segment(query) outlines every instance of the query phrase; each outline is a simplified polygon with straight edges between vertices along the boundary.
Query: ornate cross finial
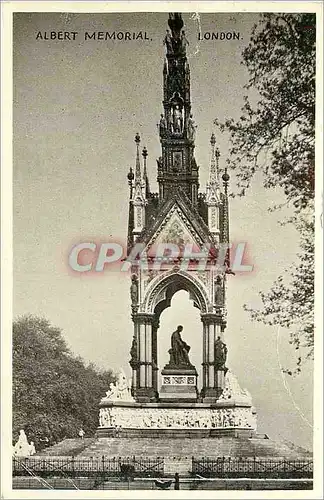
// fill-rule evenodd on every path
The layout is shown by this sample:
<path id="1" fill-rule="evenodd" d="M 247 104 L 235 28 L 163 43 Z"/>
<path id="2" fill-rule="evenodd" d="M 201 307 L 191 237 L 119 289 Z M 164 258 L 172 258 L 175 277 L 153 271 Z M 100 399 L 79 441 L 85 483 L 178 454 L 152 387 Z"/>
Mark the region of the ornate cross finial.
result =
<path id="1" fill-rule="evenodd" d="M 171 30 L 172 34 L 174 38 L 179 38 L 180 36 L 181 29 L 183 28 L 184 23 L 182 19 L 182 17 L 180 13 L 169 13 L 169 15 L 168 24 Z"/>

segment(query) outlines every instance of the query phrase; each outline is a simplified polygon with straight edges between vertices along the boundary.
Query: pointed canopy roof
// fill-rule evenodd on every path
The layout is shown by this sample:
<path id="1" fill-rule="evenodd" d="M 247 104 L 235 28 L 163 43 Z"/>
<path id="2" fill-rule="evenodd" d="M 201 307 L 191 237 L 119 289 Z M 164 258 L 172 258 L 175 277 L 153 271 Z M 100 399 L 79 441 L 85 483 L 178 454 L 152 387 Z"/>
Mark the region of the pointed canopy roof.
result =
<path id="1" fill-rule="evenodd" d="M 177 243 L 177 241 L 167 241 L 168 237 L 172 240 L 172 237 L 175 236 L 173 230 L 176 225 L 184 238 L 184 243 L 190 243 L 195 244 L 200 247 L 209 243 L 212 249 L 216 244 L 206 224 L 200 215 L 197 209 L 192 205 L 191 201 L 182 189 L 181 189 L 173 195 L 165 200 L 155 217 L 154 214 L 147 223 L 146 228 L 141 232 L 137 238 L 136 243 L 143 243 L 147 251 L 158 242 L 171 243 Z M 171 227 L 173 223 L 173 229 Z"/>

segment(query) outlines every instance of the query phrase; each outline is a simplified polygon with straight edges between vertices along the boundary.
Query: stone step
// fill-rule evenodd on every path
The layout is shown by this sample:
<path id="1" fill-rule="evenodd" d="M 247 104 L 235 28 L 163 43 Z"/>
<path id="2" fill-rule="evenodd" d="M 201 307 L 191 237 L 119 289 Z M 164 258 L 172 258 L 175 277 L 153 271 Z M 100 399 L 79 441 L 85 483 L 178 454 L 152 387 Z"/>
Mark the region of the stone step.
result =
<path id="1" fill-rule="evenodd" d="M 301 456 L 305 458 L 304 454 L 293 449 L 282 443 L 278 443 L 268 439 L 215 438 L 195 439 L 164 439 L 134 438 L 130 439 L 124 438 L 99 438 L 96 443 L 91 446 L 81 454 L 84 456 L 98 456 L 102 455 L 111 456 L 166 456 L 175 457 L 180 456 L 184 457 L 201 456 L 234 456 L 240 456 L 277 457 L 296 458 L 296 456 Z"/>
<path id="2" fill-rule="evenodd" d="M 311 453 L 287 443 L 279 442 L 263 438 L 239 438 L 229 437 L 207 438 L 202 439 L 194 438 L 173 439 L 168 437 L 158 438 L 108 438 L 100 437 L 91 439 L 68 439 L 50 448 L 45 449 L 38 455 L 57 456 L 77 456 L 98 458 L 102 456 L 111 457 L 141 456 L 146 457 L 176 457 L 191 458 L 192 456 L 199 457 L 258 457 L 263 458 L 280 457 L 293 459 L 300 458 L 311 458 Z"/>
<path id="3" fill-rule="evenodd" d="M 37 455 L 44 456 L 65 456 L 78 455 L 84 451 L 84 450 L 88 449 L 92 446 L 96 446 L 97 439 L 93 437 L 94 438 L 83 438 L 85 439 L 77 438 L 72 438 L 66 439 L 50 447 L 45 448 L 41 451 L 37 453 Z"/>

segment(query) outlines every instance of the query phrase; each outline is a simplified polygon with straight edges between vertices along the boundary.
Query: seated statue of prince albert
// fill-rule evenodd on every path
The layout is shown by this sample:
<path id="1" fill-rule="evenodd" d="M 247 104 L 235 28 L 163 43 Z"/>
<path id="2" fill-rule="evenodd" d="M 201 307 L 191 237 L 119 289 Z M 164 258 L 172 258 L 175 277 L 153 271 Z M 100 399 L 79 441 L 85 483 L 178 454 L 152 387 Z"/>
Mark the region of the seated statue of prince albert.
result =
<path id="1" fill-rule="evenodd" d="M 180 324 L 176 330 L 176 331 L 172 333 L 171 340 L 171 349 L 169 349 L 170 359 L 168 366 L 168 368 L 173 368 L 192 367 L 188 354 L 190 350 L 190 346 L 183 341 L 181 337 L 181 333 L 183 328 Z"/>

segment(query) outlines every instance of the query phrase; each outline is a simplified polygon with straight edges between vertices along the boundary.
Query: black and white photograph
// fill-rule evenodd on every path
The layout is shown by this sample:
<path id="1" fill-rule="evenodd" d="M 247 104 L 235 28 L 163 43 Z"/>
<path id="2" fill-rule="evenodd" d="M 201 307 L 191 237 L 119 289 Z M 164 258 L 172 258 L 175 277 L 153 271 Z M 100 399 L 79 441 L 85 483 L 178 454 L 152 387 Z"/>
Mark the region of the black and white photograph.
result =
<path id="1" fill-rule="evenodd" d="M 321 2 L 120 2 L 9 2 L 3 5 L 3 62 L 2 261 L 2 458 L 3 498 L 45 498 L 52 489 L 61 498 L 131 498 L 136 493 L 150 499 L 159 495 L 179 496 L 174 490 L 186 490 L 184 498 L 247 498 L 252 489 L 256 498 L 268 498 L 276 492 L 282 498 L 322 498 L 322 217 L 323 113 L 322 108 L 323 6 Z"/>

